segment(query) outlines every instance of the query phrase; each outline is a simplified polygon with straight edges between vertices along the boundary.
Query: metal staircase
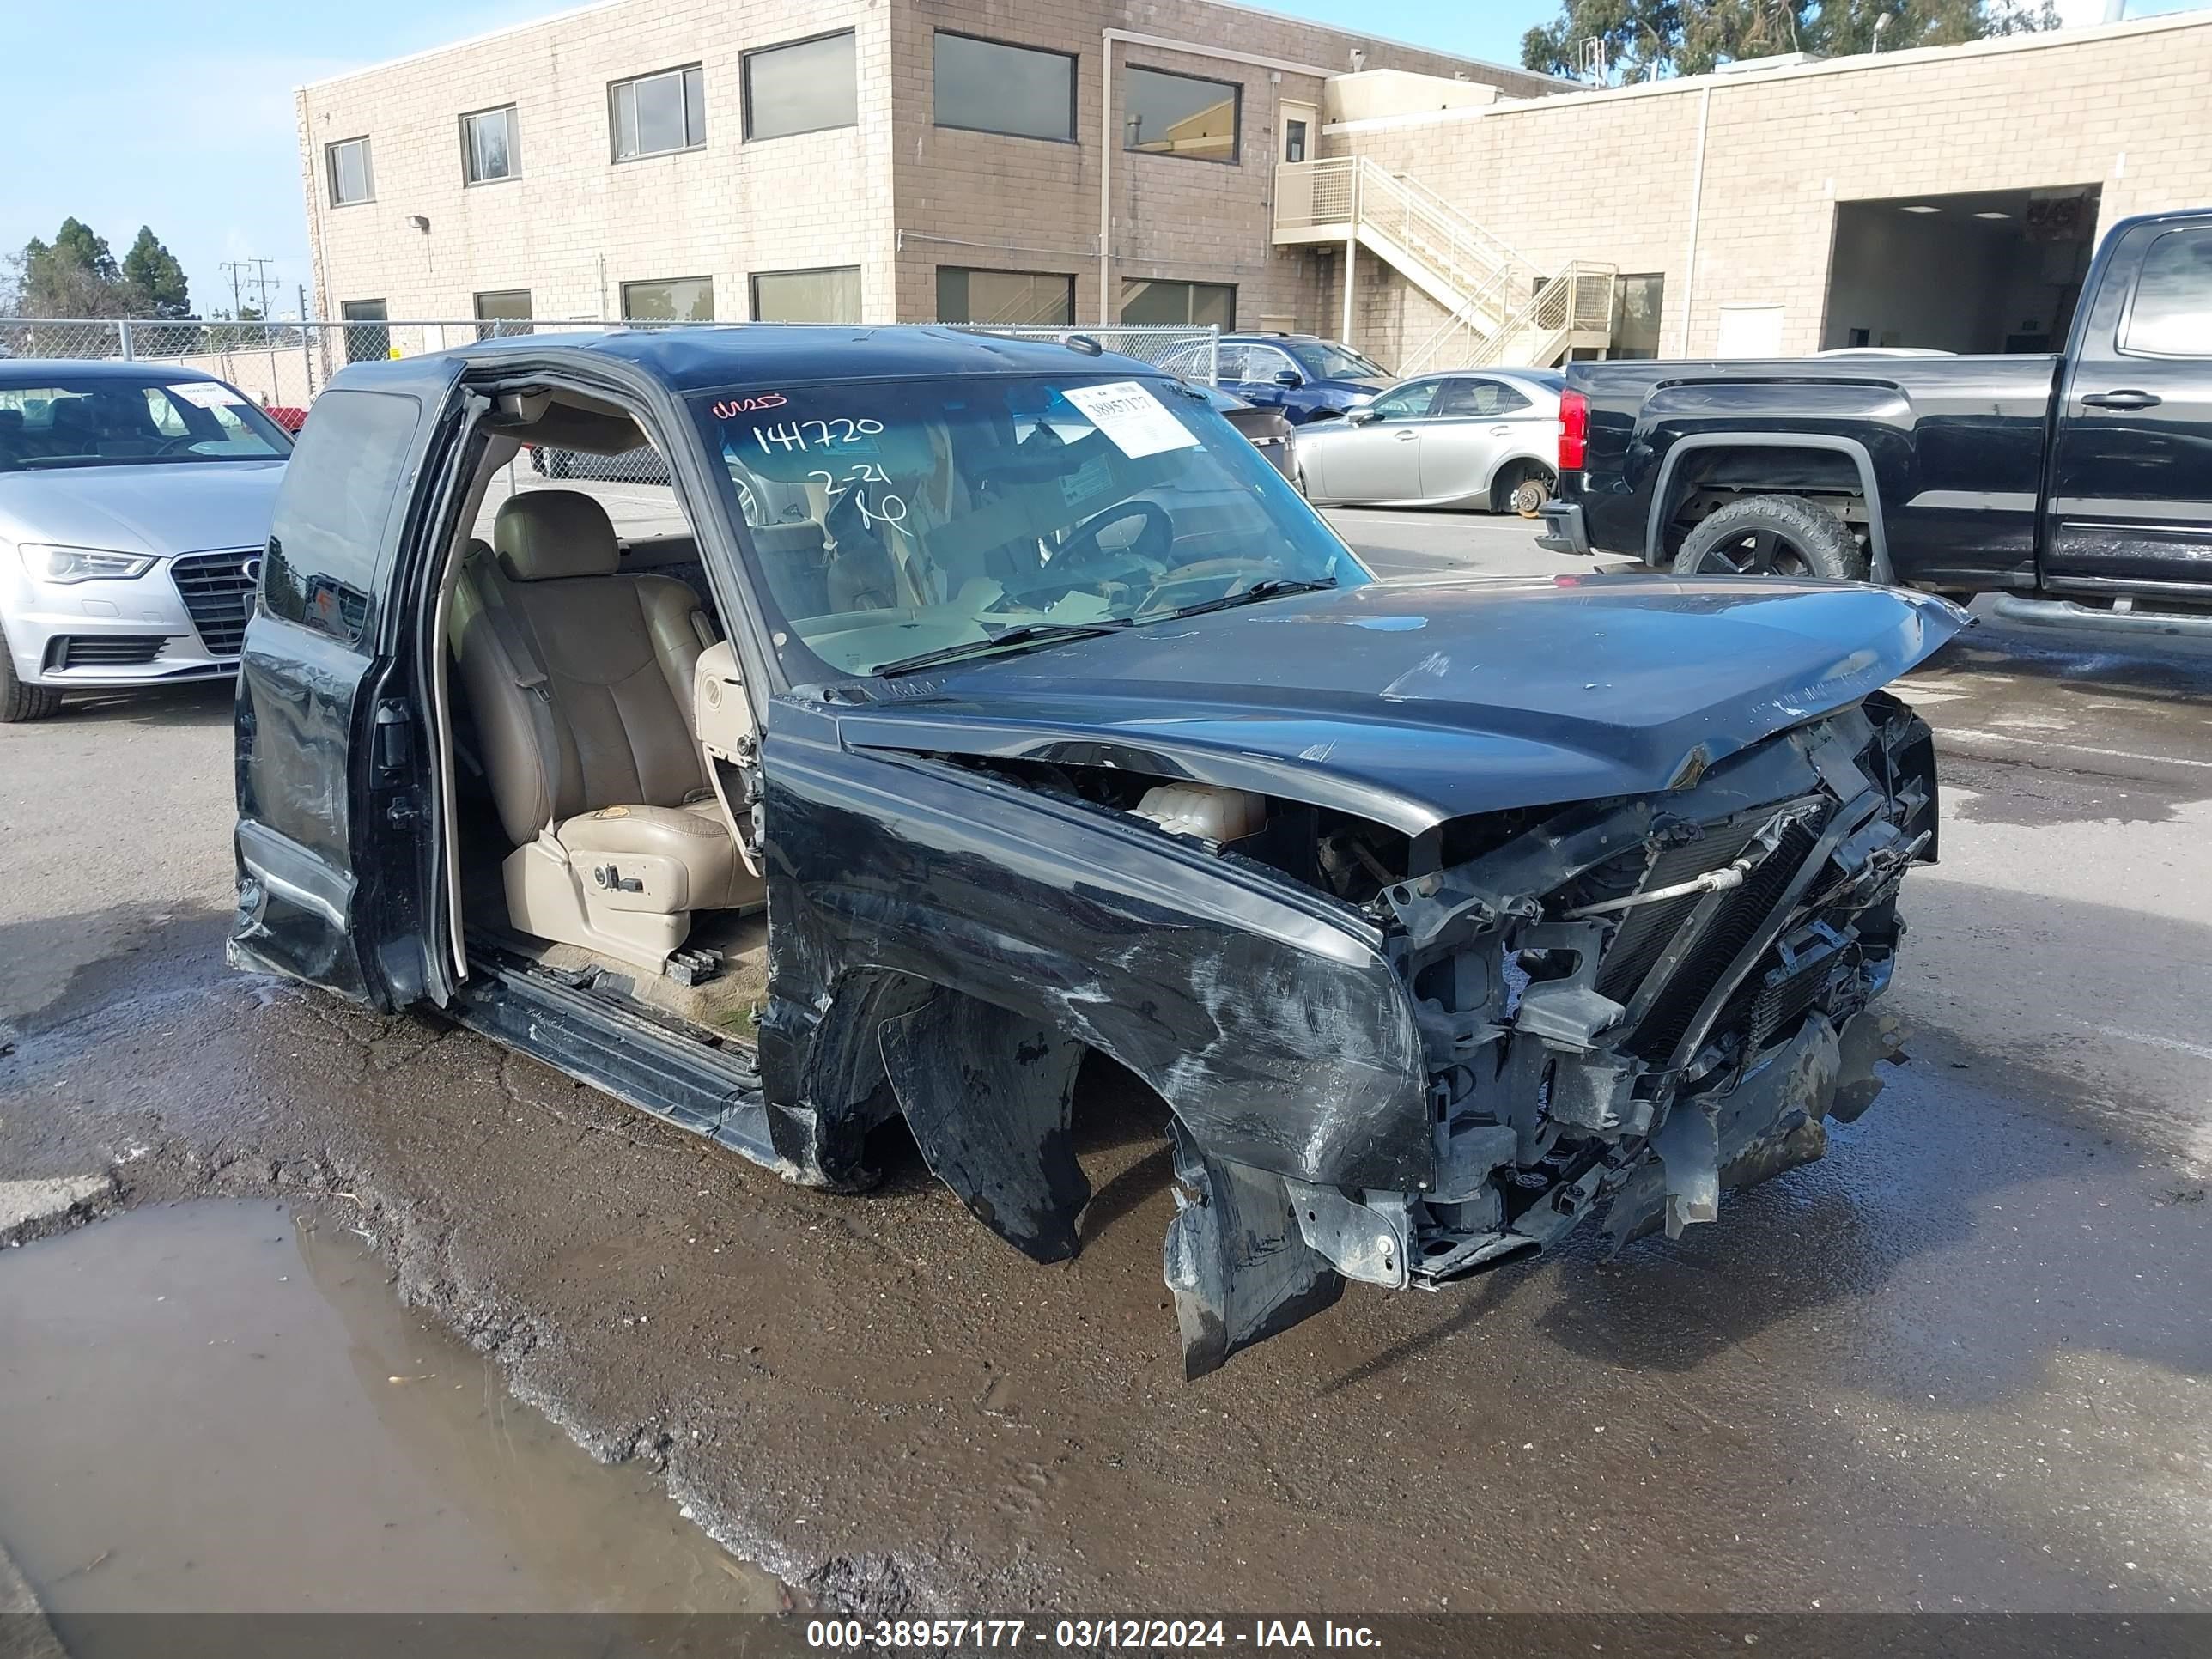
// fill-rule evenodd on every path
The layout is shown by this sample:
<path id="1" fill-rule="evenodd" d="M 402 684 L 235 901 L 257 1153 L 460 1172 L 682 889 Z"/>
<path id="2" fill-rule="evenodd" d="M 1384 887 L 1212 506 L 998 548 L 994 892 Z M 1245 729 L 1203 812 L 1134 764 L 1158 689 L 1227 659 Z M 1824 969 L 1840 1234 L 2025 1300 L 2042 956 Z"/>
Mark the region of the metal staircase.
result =
<path id="1" fill-rule="evenodd" d="M 1550 365 L 1577 346 L 1603 346 L 1609 337 L 1614 268 L 1578 261 L 1549 275 L 1429 189 L 1363 156 L 1337 156 L 1277 166 L 1273 241 L 1279 246 L 1356 243 L 1382 258 L 1444 311 L 1444 320 L 1400 366 L 1400 373 L 1485 364 Z"/>

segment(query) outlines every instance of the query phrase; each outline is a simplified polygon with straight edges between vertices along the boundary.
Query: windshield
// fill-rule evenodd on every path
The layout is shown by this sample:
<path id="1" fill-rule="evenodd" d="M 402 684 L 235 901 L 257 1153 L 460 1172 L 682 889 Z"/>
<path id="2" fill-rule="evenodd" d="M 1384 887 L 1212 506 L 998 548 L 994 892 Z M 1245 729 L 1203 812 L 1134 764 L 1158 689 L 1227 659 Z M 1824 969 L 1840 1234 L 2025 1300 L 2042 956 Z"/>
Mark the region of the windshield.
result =
<path id="1" fill-rule="evenodd" d="M 51 470 L 111 465 L 189 463 L 283 458 L 291 447 L 282 432 L 241 394 L 220 382 L 204 380 L 161 384 L 88 375 L 82 378 L 52 377 L 38 385 L 0 384 L 0 471 Z"/>
<path id="2" fill-rule="evenodd" d="M 1391 377 L 1386 370 L 1370 359 L 1346 347 L 1329 342 L 1299 342 L 1288 347 L 1309 376 L 1323 379 L 1368 379 L 1386 380 Z"/>
<path id="3" fill-rule="evenodd" d="M 710 452 L 724 463 L 752 536 L 761 586 L 774 605 L 774 642 L 794 682 L 871 673 L 919 658 L 976 656 L 1162 620 L 1194 606 L 1261 600 L 1288 587 L 1364 585 L 1370 574 L 1276 471 L 1194 389 L 1170 380 L 984 377 L 741 389 L 700 396 L 694 405 Z"/>

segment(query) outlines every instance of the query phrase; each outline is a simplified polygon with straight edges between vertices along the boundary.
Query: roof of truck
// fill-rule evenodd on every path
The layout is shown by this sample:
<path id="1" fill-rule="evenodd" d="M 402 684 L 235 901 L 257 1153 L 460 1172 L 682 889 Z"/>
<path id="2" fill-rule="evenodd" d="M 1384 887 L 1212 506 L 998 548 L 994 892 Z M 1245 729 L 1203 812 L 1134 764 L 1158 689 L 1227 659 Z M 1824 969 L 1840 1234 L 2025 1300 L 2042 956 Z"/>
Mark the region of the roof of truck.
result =
<path id="1" fill-rule="evenodd" d="M 1164 374 L 1158 366 L 1114 352 L 1093 352 L 1060 340 L 1026 340 L 933 325 L 855 325 L 746 324 L 615 331 L 599 334 L 540 333 L 489 341 L 462 349 L 471 357 L 543 355 L 550 350 L 580 350 L 627 360 L 678 390 L 720 389 L 743 384 L 766 394 L 780 382 L 813 383 L 832 380 L 1083 373 Z"/>

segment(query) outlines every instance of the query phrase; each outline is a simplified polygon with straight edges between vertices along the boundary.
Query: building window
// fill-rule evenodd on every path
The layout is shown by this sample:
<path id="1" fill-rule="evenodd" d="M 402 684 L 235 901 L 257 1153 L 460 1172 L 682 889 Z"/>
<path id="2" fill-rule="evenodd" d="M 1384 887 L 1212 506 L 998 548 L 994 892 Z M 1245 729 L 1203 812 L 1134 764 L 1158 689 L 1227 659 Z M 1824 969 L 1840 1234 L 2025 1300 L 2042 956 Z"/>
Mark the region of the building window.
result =
<path id="1" fill-rule="evenodd" d="M 374 185 L 369 140 L 365 137 L 332 143 L 326 147 L 330 195 L 332 206 L 356 204 L 374 199 Z"/>
<path id="2" fill-rule="evenodd" d="M 481 292 L 474 296 L 475 315 L 478 321 L 477 337 L 483 339 L 533 332 L 531 290 L 526 289 Z"/>
<path id="3" fill-rule="evenodd" d="M 387 359 L 390 356 L 390 335 L 386 302 L 380 299 L 342 301 L 340 307 L 346 359 L 349 362 Z"/>
<path id="4" fill-rule="evenodd" d="M 1663 307 L 1664 274 L 1624 275 L 1617 279 L 1608 356 L 1620 359 L 1653 359 L 1659 356 L 1661 320 Z"/>
<path id="5" fill-rule="evenodd" d="M 1309 123 L 1304 118 L 1286 118 L 1285 125 L 1284 161 L 1290 163 L 1303 162 L 1308 159 Z"/>
<path id="6" fill-rule="evenodd" d="M 1235 327 L 1236 289 L 1233 285 L 1144 279 L 1124 279 L 1120 320 L 1131 325 L 1215 325 L 1225 330 Z"/>
<path id="7" fill-rule="evenodd" d="M 472 185 L 512 179 L 519 173 L 519 150 L 516 107 L 513 105 L 462 115 L 460 121 L 465 182 Z"/>
<path id="8" fill-rule="evenodd" d="M 1126 64 L 1121 77 L 1125 149 L 1233 164 L 1237 161 L 1242 85 Z"/>
<path id="9" fill-rule="evenodd" d="M 636 321 L 705 323 L 714 320 L 712 278 L 700 277 L 624 283 L 621 286 L 622 314 L 625 319 Z"/>
<path id="10" fill-rule="evenodd" d="M 750 280 L 753 319 L 762 322 L 851 324 L 860 321 L 860 271 L 857 266 L 755 274 Z"/>
<path id="11" fill-rule="evenodd" d="M 1018 326 L 1068 326 L 1074 322 L 1074 279 L 1073 275 L 940 267 L 937 270 L 937 319 L 940 323 Z"/>
<path id="12" fill-rule="evenodd" d="M 2196 358 L 2212 356 L 2212 230 L 2184 228 L 2160 234 L 2146 252 L 2120 345 L 2123 351 Z"/>
<path id="13" fill-rule="evenodd" d="M 847 31 L 745 53 L 743 62 L 746 139 L 756 140 L 853 125 L 857 124 L 857 76 L 854 33 Z"/>
<path id="14" fill-rule="evenodd" d="M 1077 58 L 1056 52 L 1017 46 L 939 30 L 934 36 L 933 119 L 937 126 L 1067 142 L 1075 140 Z"/>
<path id="15" fill-rule="evenodd" d="M 611 84 L 610 100 L 613 155 L 617 161 L 703 147 L 705 141 L 702 70 L 696 64 Z"/>

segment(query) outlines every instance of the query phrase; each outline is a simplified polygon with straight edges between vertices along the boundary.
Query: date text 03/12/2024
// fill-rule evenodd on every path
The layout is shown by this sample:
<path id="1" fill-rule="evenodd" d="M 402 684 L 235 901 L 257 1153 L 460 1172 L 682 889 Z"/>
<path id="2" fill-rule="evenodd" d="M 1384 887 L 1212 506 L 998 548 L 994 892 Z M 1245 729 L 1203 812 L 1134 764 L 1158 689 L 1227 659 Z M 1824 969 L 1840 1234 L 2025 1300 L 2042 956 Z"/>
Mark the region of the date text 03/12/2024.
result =
<path id="1" fill-rule="evenodd" d="M 1260 1649 L 1325 1649 L 1378 1650 L 1382 1638 L 1368 1626 L 1294 1619 L 1253 1620 L 1133 1619 L 1068 1620 L 969 1619 L 882 1620 L 816 1620 L 805 1626 L 809 1647 L 837 1650 L 867 1649 L 988 1650 L 1048 1644 L 1055 1650 Z"/>

